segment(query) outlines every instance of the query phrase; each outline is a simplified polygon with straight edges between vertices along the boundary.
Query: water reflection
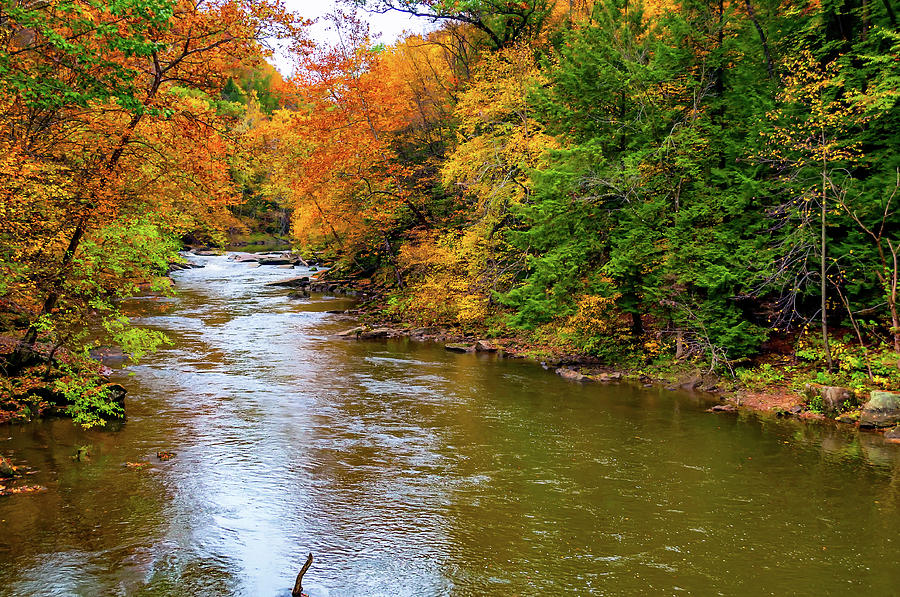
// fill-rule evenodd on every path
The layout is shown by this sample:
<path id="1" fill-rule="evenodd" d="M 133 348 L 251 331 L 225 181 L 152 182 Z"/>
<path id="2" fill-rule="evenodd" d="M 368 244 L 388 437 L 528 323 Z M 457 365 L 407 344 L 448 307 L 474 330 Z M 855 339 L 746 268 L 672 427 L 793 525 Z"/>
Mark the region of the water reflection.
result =
<path id="1" fill-rule="evenodd" d="M 361 343 L 333 338 L 352 321 L 326 312 L 349 304 L 332 296 L 296 301 L 264 283 L 304 272 L 250 267 L 206 257 L 207 268 L 176 273 L 181 294 L 177 300 L 140 300 L 130 306 L 145 324 L 168 331 L 175 344 L 120 374 L 129 389 L 129 421 L 120 432 L 76 431 L 64 420 L 10 428 L 0 450 L 37 469 L 34 479 L 50 491 L 0 500 L 0 595 L 193 595 L 197 594 L 286 595 L 307 552 L 317 557 L 304 585 L 313 596 L 400 595 L 671 594 L 891 593 L 898 559 L 900 449 L 874 435 L 753 415 L 709 415 L 700 396 L 621 386 L 602 387 L 569 383 L 527 363 L 448 353 L 437 347 L 401 341 Z M 160 448 L 176 451 L 176 459 L 161 464 L 153 457 Z M 90 445 L 89 461 L 73 462 L 72 453 Z M 139 460 L 154 462 L 145 470 L 121 466 Z"/>

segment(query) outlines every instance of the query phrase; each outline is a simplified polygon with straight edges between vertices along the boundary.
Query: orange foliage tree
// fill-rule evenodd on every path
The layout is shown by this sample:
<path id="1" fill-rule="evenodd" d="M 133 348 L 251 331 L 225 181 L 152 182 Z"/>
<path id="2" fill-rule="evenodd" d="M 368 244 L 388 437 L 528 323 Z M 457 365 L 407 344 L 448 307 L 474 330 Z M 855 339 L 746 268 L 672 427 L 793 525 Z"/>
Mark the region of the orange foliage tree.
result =
<path id="1" fill-rule="evenodd" d="M 287 13 L 280 4 L 263 1 L 225 0 L 204 1 L 110 0 L 99 2 L 65 0 L 44 6 L 23 5 L 6 8 L 0 31 L 0 100 L 4 109 L 0 118 L 0 150 L 6 157 L 0 165 L 4 249 L 0 257 L 5 280 L 1 288 L 5 301 L 32 314 L 19 354 L 28 353 L 42 332 L 60 339 L 60 321 L 79 319 L 92 310 L 115 311 L 108 299 L 128 293 L 137 278 L 164 264 L 164 254 L 140 245 L 208 218 L 234 196 L 227 170 L 230 124 L 217 111 L 213 100 L 232 68 L 265 54 L 259 41 L 270 36 L 287 37 L 302 45 L 302 21 Z M 132 226 L 135 235 L 115 234 Z"/>

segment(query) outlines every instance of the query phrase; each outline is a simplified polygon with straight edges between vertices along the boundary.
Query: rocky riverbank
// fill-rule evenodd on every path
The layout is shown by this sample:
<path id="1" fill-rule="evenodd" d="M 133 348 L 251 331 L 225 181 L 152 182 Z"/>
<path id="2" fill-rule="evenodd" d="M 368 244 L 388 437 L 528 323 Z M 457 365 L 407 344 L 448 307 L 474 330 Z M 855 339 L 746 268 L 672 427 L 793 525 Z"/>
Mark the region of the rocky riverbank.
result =
<path id="1" fill-rule="evenodd" d="M 349 328 L 337 336 L 345 339 L 358 341 L 392 339 L 407 339 L 412 341 L 441 343 L 447 351 L 466 353 L 493 353 L 499 358 L 530 358 L 561 377 L 576 383 L 633 383 L 645 386 L 708 393 L 713 400 L 718 399 L 720 403 L 709 409 L 712 413 L 735 412 L 742 409 L 766 412 L 779 416 L 821 421 L 829 420 L 873 431 L 885 431 L 885 439 L 900 442 L 900 393 L 877 390 L 861 392 L 847 388 L 808 383 L 799 391 L 784 386 L 752 387 L 738 379 L 699 371 L 687 364 L 665 369 L 613 368 L 585 355 L 555 355 L 550 358 L 535 355 L 549 353 L 547 347 L 537 348 L 515 337 L 487 338 L 461 334 L 439 327 L 417 327 L 403 324 L 379 322 L 372 312 L 364 308 L 359 312 L 348 312 L 349 316 L 360 314 L 374 322 Z M 325 282 L 313 282 L 308 286 L 322 288 Z"/>

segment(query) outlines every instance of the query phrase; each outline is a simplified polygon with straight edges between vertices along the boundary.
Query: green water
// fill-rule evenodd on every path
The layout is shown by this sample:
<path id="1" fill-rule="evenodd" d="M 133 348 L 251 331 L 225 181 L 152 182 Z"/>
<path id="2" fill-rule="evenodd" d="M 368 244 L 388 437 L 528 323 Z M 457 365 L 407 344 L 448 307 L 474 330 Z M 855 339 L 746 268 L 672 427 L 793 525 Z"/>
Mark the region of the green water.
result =
<path id="1" fill-rule="evenodd" d="M 354 321 L 326 312 L 347 305 L 337 299 L 294 300 L 264 282 L 303 272 L 243 266 L 212 256 L 206 268 L 175 273 L 181 293 L 177 299 L 135 301 L 130 307 L 144 324 L 169 332 L 175 345 L 116 375 L 129 388 L 127 424 L 119 431 L 78 431 L 66 420 L 0 428 L 0 452 L 35 470 L 28 482 L 47 486 L 47 492 L 0 498 L 0 595 L 287 595 L 307 552 L 316 558 L 303 586 L 314 597 L 401 595 L 895 595 L 900 590 L 900 448 L 874 435 L 828 425 L 808 425 L 748 415 L 709 414 L 701 396 L 626 386 L 581 385 L 563 380 L 533 364 L 444 351 L 441 347 L 398 341 L 362 343 L 334 338 Z M 82 445 L 90 446 L 91 460 L 73 462 L 71 455 Z M 170 462 L 157 462 L 157 450 L 177 452 Z M 145 469 L 124 468 L 123 463 L 151 461 Z"/>

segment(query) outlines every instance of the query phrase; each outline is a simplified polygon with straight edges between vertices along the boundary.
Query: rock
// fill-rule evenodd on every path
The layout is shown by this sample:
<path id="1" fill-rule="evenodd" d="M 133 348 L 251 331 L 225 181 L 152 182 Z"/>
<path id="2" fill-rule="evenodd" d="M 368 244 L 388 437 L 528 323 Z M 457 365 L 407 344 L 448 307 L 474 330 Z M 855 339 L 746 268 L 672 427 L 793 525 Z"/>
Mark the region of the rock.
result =
<path id="1" fill-rule="evenodd" d="M 125 398 L 127 391 L 121 384 L 111 383 L 103 386 L 111 400 L 121 406 L 124 406 Z"/>
<path id="2" fill-rule="evenodd" d="M 192 251 L 195 255 L 202 256 L 217 256 L 221 254 L 219 251 L 209 250 L 196 250 Z"/>
<path id="3" fill-rule="evenodd" d="M 0 456 L 0 478 L 12 478 L 17 476 L 17 472 L 12 466 L 9 461 L 2 456 Z"/>
<path id="4" fill-rule="evenodd" d="M 248 269 L 251 269 L 260 267 L 260 263 L 256 262 L 249 262 L 248 265 Z"/>
<path id="5" fill-rule="evenodd" d="M 886 440 L 896 443 L 900 443 L 900 425 L 893 428 L 886 431 L 884 436 Z"/>
<path id="6" fill-rule="evenodd" d="M 260 257 L 258 263 L 265 266 L 284 265 L 293 265 L 293 259 L 286 257 L 283 256 L 279 257 Z"/>
<path id="7" fill-rule="evenodd" d="M 259 257 L 257 255 L 247 254 L 242 254 L 240 255 L 235 255 L 233 260 L 238 263 L 249 263 L 253 262 L 254 263 L 259 261 Z"/>
<path id="8" fill-rule="evenodd" d="M 308 276 L 300 276 L 268 283 L 267 286 L 292 287 L 299 287 L 306 286 L 310 284 L 310 280 Z"/>
<path id="9" fill-rule="evenodd" d="M 565 368 L 558 368 L 555 372 L 560 376 L 565 379 L 576 381 L 591 381 L 591 379 L 577 371 L 571 369 Z"/>
<path id="10" fill-rule="evenodd" d="M 799 405 L 794 405 L 788 409 L 789 414 L 798 415 L 802 412 L 803 408 Z"/>
<path id="11" fill-rule="evenodd" d="M 337 336 L 342 337 L 357 337 L 367 329 L 362 326 L 358 326 L 337 334 Z"/>
<path id="12" fill-rule="evenodd" d="M 804 388 L 804 395 L 808 402 L 818 397 L 821 397 L 824 412 L 831 414 L 841 412 L 844 408 L 845 403 L 855 407 L 856 403 L 856 397 L 852 390 L 843 387 L 825 386 L 814 384 L 807 384 Z"/>
<path id="13" fill-rule="evenodd" d="M 869 400 L 862 408 L 859 421 L 861 427 L 874 428 L 878 428 L 891 427 L 900 423 L 900 394 L 891 392 L 881 391 L 871 391 Z"/>
<path id="14" fill-rule="evenodd" d="M 721 405 L 716 405 L 707 410 L 707 412 L 717 413 L 722 412 L 737 412 L 737 407 L 733 405 L 729 404 L 719 404 Z"/>
<path id="15" fill-rule="evenodd" d="M 860 415 L 858 411 L 857 412 L 843 413 L 837 416 L 835 419 L 838 422 L 848 424 L 857 424 Z"/>
<path id="16" fill-rule="evenodd" d="M 475 350 L 478 352 L 497 352 L 497 347 L 493 345 L 490 341 L 484 340 L 480 340 L 475 343 Z"/>
<path id="17" fill-rule="evenodd" d="M 364 331 L 358 335 L 359 338 L 364 340 L 386 338 L 396 335 L 396 332 L 390 328 L 382 327 Z"/>
<path id="18" fill-rule="evenodd" d="M 299 290 L 293 291 L 288 294 L 288 298 L 295 299 L 301 299 L 310 298 L 310 292 L 304 288 Z"/>
<path id="19" fill-rule="evenodd" d="M 423 327 L 419 328 L 415 328 L 410 331 L 410 334 L 414 336 L 420 336 L 435 335 L 441 332 L 440 328 L 434 327 Z"/>
<path id="20" fill-rule="evenodd" d="M 609 373 L 603 372 L 605 373 L 601 373 L 594 378 L 598 381 L 607 383 L 621 380 L 623 376 L 621 372 L 613 372 Z M 666 388 L 669 389 L 676 389 L 674 388 Z"/>
<path id="21" fill-rule="evenodd" d="M 476 344 L 458 343 L 449 343 L 444 345 L 444 349 L 448 351 L 462 353 L 466 353 L 475 352 L 476 348 Z"/>
<path id="22" fill-rule="evenodd" d="M 115 347 L 104 347 L 102 346 L 89 351 L 90 357 L 106 365 L 109 364 L 121 364 L 125 362 L 129 355 L 123 352 L 121 348 Z"/>
<path id="23" fill-rule="evenodd" d="M 277 268 L 282 269 L 294 269 L 294 265 L 292 264 L 285 264 L 283 265 L 278 265 Z"/>

